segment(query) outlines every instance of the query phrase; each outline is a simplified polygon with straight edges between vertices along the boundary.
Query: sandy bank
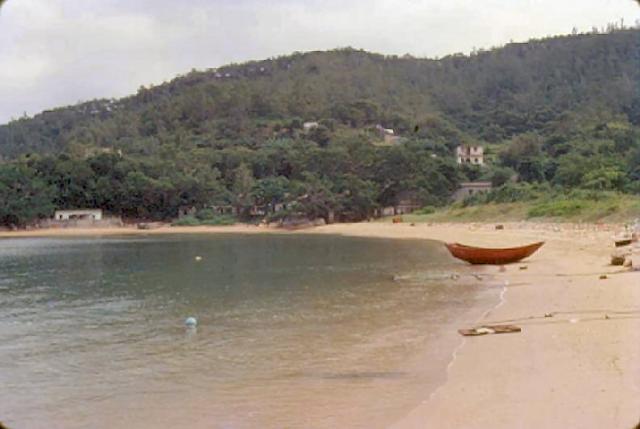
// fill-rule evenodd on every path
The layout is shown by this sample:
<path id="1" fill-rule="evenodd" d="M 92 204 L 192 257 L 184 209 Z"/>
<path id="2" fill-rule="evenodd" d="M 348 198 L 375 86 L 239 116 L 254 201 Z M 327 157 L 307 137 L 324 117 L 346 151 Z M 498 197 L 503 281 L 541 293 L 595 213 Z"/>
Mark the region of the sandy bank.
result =
<path id="1" fill-rule="evenodd" d="M 89 236 L 147 235 L 162 234 L 193 234 L 216 233 L 255 233 L 274 232 L 278 229 L 259 227 L 250 225 L 238 224 L 239 225 L 226 226 L 178 227 L 164 226 L 159 228 L 146 230 L 140 229 L 134 226 L 103 228 L 48 228 L 28 230 L 8 231 L 0 231 L 0 238 L 39 237 L 58 237 Z"/>
<path id="2" fill-rule="evenodd" d="M 632 428 L 640 418 L 640 273 L 619 273 L 619 268 L 606 266 L 612 249 L 611 232 L 597 225 L 562 229 L 546 225 L 507 225 L 505 232 L 467 225 L 461 228 L 415 227 L 419 236 L 494 245 L 511 244 L 543 239 L 548 243 L 524 264 L 510 265 L 500 276 L 509 284 L 504 295 L 505 302 L 486 316 L 481 323 L 504 322 L 517 324 L 524 329 L 520 334 L 466 338 L 450 369 L 447 383 L 393 428 L 422 428 Z M 598 278 L 607 272 L 607 280 Z M 550 312 L 554 317 L 543 317 Z"/>
<path id="3" fill-rule="evenodd" d="M 520 334 L 498 335 L 463 339 L 448 374 L 448 381 L 396 425 L 395 429 L 420 428 L 510 428 L 632 428 L 640 418 L 640 273 L 619 273 L 620 269 L 607 265 L 612 246 L 611 236 L 616 228 L 594 225 L 505 224 L 505 230 L 497 231 L 490 225 L 447 225 L 363 223 L 332 225 L 294 232 L 308 234 L 339 234 L 355 236 L 456 241 L 480 245 L 506 246 L 544 240 L 548 243 L 525 263 L 507 266 L 505 273 L 491 266 L 503 282 L 507 282 L 503 303 L 478 322 L 483 324 L 506 322 L 520 325 L 524 330 Z M 226 227 L 168 227 L 152 230 L 121 228 L 98 230 L 46 230 L 0 233 L 4 237 L 198 233 L 287 233 L 283 230 L 251 226 Z M 607 272 L 607 280 L 598 278 Z M 544 317 L 548 312 L 554 317 Z"/>

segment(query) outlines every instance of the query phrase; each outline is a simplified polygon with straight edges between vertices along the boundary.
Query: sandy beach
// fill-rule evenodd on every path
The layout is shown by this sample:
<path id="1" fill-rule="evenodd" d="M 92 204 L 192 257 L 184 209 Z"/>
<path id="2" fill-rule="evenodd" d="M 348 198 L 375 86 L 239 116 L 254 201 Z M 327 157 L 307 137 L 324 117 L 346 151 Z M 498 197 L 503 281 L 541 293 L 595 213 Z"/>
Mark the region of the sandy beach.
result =
<path id="1" fill-rule="evenodd" d="M 462 338 L 451 359 L 446 382 L 395 425 L 394 429 L 423 428 L 632 428 L 640 418 L 640 273 L 609 266 L 609 256 L 613 248 L 612 236 L 618 227 L 598 225 L 561 225 L 522 223 L 504 224 L 504 230 L 495 230 L 494 225 L 472 224 L 416 224 L 361 223 L 357 224 L 337 224 L 291 232 L 297 234 L 336 234 L 403 239 L 431 239 L 501 247 L 543 240 L 547 243 L 540 251 L 524 262 L 507 266 L 503 272 L 497 267 L 478 268 L 498 276 L 504 285 L 501 302 L 482 317 L 478 324 L 510 323 L 522 327 L 521 333 Z M 226 227 L 167 227 L 151 230 L 128 228 L 74 230 L 70 229 L 42 230 L 0 233 L 0 237 L 13 237 L 193 233 L 280 233 L 288 231 L 254 226 Z"/>
<path id="2" fill-rule="evenodd" d="M 502 302 L 482 318 L 478 324 L 507 323 L 519 325 L 523 332 L 516 334 L 463 338 L 449 366 L 447 382 L 406 417 L 395 425 L 393 429 L 436 428 L 511 428 L 633 428 L 640 418 L 640 273 L 624 272 L 618 267 L 608 266 L 609 256 L 613 247 L 612 236 L 617 226 L 585 225 L 505 224 L 505 230 L 496 231 L 493 225 L 390 225 L 361 224 L 349 226 L 334 225 L 321 230 L 360 235 L 404 238 L 415 237 L 493 246 L 505 246 L 543 240 L 547 243 L 538 253 L 522 263 L 509 266 L 499 275 L 506 284 Z M 498 266 L 487 269 L 498 271 Z"/>

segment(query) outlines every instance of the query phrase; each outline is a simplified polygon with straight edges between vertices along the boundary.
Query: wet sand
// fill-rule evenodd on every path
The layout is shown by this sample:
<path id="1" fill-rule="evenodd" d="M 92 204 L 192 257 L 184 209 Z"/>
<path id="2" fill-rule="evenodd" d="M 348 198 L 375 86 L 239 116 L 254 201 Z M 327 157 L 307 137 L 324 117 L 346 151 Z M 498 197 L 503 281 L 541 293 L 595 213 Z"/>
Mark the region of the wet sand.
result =
<path id="1" fill-rule="evenodd" d="M 357 224 L 338 224 L 297 231 L 291 233 L 328 234 L 406 239 L 424 238 L 500 247 L 545 240 L 546 245 L 525 262 L 507 266 L 503 273 L 498 267 L 490 267 L 505 285 L 501 303 L 479 320 L 479 324 L 506 323 L 515 324 L 523 328 L 522 333 L 462 338 L 452 358 L 445 383 L 392 428 L 396 429 L 421 428 L 598 428 L 632 428 L 640 419 L 640 274 L 609 266 L 609 256 L 613 247 L 612 236 L 617 228 L 598 225 L 505 224 L 505 230 L 495 230 L 492 225 L 470 224 L 416 224 L 361 223 Z M 121 228 L 94 230 L 63 229 L 0 233 L 0 237 L 56 236 L 232 232 L 237 233 L 284 232 L 276 229 L 251 226 L 226 227 L 169 227 L 152 230 Z"/>

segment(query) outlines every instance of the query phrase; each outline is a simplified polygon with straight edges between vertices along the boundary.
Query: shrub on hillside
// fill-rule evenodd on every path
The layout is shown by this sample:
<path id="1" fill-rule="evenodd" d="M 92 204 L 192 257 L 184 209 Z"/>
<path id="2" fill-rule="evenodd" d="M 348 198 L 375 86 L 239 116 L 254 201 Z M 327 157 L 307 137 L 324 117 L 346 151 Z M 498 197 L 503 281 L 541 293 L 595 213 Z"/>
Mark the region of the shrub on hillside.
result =
<path id="1" fill-rule="evenodd" d="M 464 200 L 463 206 L 469 206 L 490 203 L 510 203 L 537 200 L 552 195 L 556 192 L 548 183 L 529 183 L 525 182 L 519 183 L 509 183 L 483 194 L 476 194 Z"/>
<path id="2" fill-rule="evenodd" d="M 209 226 L 232 225 L 236 223 L 237 221 L 235 217 L 231 215 L 214 215 L 207 218 L 198 219 L 200 218 L 192 216 L 187 216 L 176 220 L 172 222 L 172 226 L 199 226 L 204 225 Z"/>
<path id="3" fill-rule="evenodd" d="M 412 214 L 421 215 L 428 215 L 434 213 L 436 210 L 436 208 L 432 206 L 426 206 L 424 207 L 419 209 L 413 212 Z"/>
<path id="4" fill-rule="evenodd" d="M 536 217 L 568 217 L 576 215 L 580 213 L 586 205 L 583 201 L 577 200 L 559 200 L 557 201 L 550 201 L 537 204 L 528 211 L 527 216 L 531 218 Z"/>
<path id="5" fill-rule="evenodd" d="M 213 226 L 229 225 L 233 225 L 238 222 L 235 217 L 231 215 L 218 215 L 208 219 L 203 220 L 199 223 L 202 225 Z"/>
<path id="6" fill-rule="evenodd" d="M 204 209 L 198 210 L 195 216 L 197 219 L 203 221 L 203 220 L 207 220 L 215 218 L 216 216 L 215 212 L 210 208 L 206 208 Z"/>
<path id="7" fill-rule="evenodd" d="M 186 216 L 184 217 L 173 221 L 171 225 L 174 226 L 196 226 L 200 225 L 200 221 L 196 218 L 192 216 Z"/>

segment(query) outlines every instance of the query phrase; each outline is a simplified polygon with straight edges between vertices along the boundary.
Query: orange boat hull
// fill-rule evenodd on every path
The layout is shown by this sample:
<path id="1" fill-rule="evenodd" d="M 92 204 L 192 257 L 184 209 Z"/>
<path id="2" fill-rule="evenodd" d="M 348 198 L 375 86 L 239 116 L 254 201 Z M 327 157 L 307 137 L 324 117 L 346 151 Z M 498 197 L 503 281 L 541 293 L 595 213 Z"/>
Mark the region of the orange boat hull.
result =
<path id="1" fill-rule="evenodd" d="M 468 246 L 457 243 L 447 243 L 445 244 L 450 253 L 456 258 L 463 260 L 472 264 L 479 264 L 502 265 L 517 262 L 531 255 L 539 249 L 545 242 L 539 242 L 525 246 L 510 248 L 483 248 Z"/>

